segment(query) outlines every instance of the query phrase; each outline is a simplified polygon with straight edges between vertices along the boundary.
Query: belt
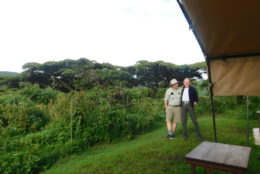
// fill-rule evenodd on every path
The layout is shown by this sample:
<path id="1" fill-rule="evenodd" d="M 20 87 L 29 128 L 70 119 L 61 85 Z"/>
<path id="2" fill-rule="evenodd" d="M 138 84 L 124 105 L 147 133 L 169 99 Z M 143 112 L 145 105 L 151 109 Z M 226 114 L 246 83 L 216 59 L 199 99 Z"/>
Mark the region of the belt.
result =
<path id="1" fill-rule="evenodd" d="M 189 104 L 191 102 L 187 101 L 184 101 L 181 103 L 185 104 Z"/>
<path id="2" fill-rule="evenodd" d="M 169 105 L 172 107 L 180 107 L 180 105 Z"/>

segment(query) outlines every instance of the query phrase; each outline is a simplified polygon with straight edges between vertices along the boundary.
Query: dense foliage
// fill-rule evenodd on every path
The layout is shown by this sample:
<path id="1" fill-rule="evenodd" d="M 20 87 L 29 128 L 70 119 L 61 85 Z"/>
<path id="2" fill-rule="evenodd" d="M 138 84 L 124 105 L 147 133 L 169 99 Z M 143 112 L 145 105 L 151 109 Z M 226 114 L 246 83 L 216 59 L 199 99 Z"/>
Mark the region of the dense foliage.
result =
<path id="1" fill-rule="evenodd" d="M 76 91 L 66 94 L 48 88 L 43 90 L 38 85 L 22 84 L 21 90 L 6 92 L 0 96 L 0 173 L 36 173 L 52 164 L 59 158 L 74 152 L 78 152 L 92 145 L 102 142 L 108 142 L 121 139 L 131 139 L 136 135 L 153 129 L 160 117 L 162 109 L 161 104 L 162 100 L 153 98 L 154 92 L 148 88 L 131 88 L 133 89 L 118 87 L 105 88 L 98 87 L 85 91 Z"/>
<path id="2" fill-rule="evenodd" d="M 66 92 L 77 90 L 77 91 L 90 89 L 96 86 L 108 86 L 112 85 L 130 87 L 145 86 L 154 89 L 161 87 L 165 87 L 169 85 L 169 81 L 174 77 L 179 79 L 181 82 L 185 77 L 196 78 L 201 78 L 201 74 L 205 68 L 205 63 L 198 63 L 190 65 L 176 65 L 160 61 L 155 62 L 141 61 L 137 62 L 134 66 L 124 67 L 116 66 L 106 63 L 100 63 L 83 58 L 76 60 L 68 60 L 48 62 L 42 64 L 36 63 L 28 63 L 23 66 L 24 71 L 17 76 L 13 77 L 0 76 L 0 88 L 18 88 L 20 82 L 28 82 L 34 84 L 38 84 L 42 89 L 50 86 L 54 89 Z"/>

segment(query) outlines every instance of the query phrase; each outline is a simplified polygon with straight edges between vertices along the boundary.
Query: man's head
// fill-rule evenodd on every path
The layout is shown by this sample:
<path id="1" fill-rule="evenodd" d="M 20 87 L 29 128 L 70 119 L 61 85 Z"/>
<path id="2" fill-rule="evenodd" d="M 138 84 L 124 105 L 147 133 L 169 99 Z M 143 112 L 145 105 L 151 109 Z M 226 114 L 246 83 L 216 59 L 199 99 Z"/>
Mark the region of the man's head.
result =
<path id="1" fill-rule="evenodd" d="M 185 78 L 183 82 L 184 87 L 187 88 L 189 87 L 191 83 L 189 78 Z"/>
<path id="2" fill-rule="evenodd" d="M 172 79 L 170 82 L 172 88 L 177 89 L 178 87 L 178 81 L 176 79 Z"/>

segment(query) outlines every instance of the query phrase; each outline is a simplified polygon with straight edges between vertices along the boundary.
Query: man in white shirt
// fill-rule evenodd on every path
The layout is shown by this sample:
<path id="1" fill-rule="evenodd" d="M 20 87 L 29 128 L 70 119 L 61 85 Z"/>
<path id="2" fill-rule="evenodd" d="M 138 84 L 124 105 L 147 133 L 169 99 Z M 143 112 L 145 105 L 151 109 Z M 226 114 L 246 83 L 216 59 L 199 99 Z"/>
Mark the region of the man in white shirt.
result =
<path id="1" fill-rule="evenodd" d="M 203 139 L 203 138 L 200 132 L 200 130 L 195 113 L 194 106 L 197 104 L 198 100 L 198 95 L 195 89 L 196 88 L 191 87 L 190 84 L 190 80 L 189 78 L 185 78 L 183 84 L 184 86 L 182 91 L 181 98 L 182 102 L 181 103 L 182 107 L 181 108 L 181 114 L 183 130 L 183 136 L 186 141 L 187 137 L 187 114 L 188 112 L 194 125 L 197 136 L 197 137 L 201 142 Z"/>
<path id="2" fill-rule="evenodd" d="M 172 79 L 170 82 L 171 86 L 168 90 L 167 88 L 166 94 L 165 92 L 164 102 L 166 113 L 166 122 L 168 131 L 168 135 L 167 138 L 170 139 L 174 138 L 174 133 L 176 129 L 177 125 L 177 123 L 181 121 L 181 106 L 180 108 L 181 102 L 181 88 L 178 87 L 178 82 L 176 79 Z M 173 123 L 170 122 L 174 121 L 173 122 Z"/>

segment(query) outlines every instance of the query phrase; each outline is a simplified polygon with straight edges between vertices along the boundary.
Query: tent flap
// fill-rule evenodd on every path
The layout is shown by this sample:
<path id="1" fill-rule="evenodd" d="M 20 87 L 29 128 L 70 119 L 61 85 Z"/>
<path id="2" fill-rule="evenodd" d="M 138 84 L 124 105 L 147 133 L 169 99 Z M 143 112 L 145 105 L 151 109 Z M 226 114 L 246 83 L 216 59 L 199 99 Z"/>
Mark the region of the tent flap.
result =
<path id="1" fill-rule="evenodd" d="M 211 75 L 211 79 L 213 86 L 213 92 L 215 96 L 235 96 L 239 95 L 250 96 L 260 96 L 260 56 L 256 57 L 239 58 L 227 59 L 216 59 L 210 61 Z"/>

